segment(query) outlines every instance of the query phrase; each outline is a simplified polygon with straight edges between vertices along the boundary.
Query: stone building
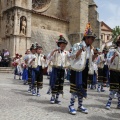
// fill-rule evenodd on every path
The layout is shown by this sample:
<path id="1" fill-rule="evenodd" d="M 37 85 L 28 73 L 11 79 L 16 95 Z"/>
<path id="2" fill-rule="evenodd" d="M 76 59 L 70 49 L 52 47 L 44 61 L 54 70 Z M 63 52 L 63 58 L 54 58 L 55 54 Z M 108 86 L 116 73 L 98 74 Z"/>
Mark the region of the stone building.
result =
<path id="1" fill-rule="evenodd" d="M 98 18 L 98 14 L 96 10 L 97 6 L 94 2 L 94 0 L 0 0 L 0 49 L 7 48 L 10 52 L 11 56 L 15 56 L 15 53 L 19 53 L 24 55 L 26 49 L 29 48 L 32 42 L 37 42 L 42 45 L 45 53 L 46 53 L 50 52 L 53 48 L 57 47 L 55 41 L 59 38 L 57 37 L 61 34 L 67 39 L 69 44 L 68 43 L 67 49 L 68 49 L 75 43 L 80 41 L 83 36 L 84 31 L 87 23 L 91 21 L 92 28 L 96 35 L 98 36 L 93 45 L 99 47 L 100 45 L 100 23 Z"/>
<path id="2" fill-rule="evenodd" d="M 102 21 L 101 24 L 101 36 L 102 46 L 102 50 L 105 46 L 109 46 L 107 47 L 111 46 L 113 41 L 112 36 L 112 30 L 106 23 Z"/>

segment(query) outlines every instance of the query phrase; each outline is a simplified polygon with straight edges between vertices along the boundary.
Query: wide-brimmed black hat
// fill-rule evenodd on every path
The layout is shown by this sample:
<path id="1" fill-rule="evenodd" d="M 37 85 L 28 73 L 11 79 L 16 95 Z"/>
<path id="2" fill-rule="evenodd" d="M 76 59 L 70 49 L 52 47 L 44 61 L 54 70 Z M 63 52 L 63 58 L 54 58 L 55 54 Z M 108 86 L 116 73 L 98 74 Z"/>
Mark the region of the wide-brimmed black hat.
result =
<path id="1" fill-rule="evenodd" d="M 33 42 L 30 48 L 30 50 L 32 50 L 36 49 L 36 46 Z"/>
<path id="2" fill-rule="evenodd" d="M 108 52 L 109 50 L 109 49 L 106 45 L 103 49 L 103 51 L 104 51 Z"/>
<path id="3" fill-rule="evenodd" d="M 61 35 L 60 34 L 58 41 L 57 40 L 57 45 L 60 45 L 58 44 L 63 43 L 67 45 L 68 43 L 66 39 L 65 41 L 65 38 Z"/>
<path id="4" fill-rule="evenodd" d="M 37 49 L 43 49 L 41 45 L 37 45 L 36 48 Z"/>
<path id="5" fill-rule="evenodd" d="M 97 37 L 96 34 L 94 34 L 92 30 L 91 25 L 90 23 L 87 23 L 86 27 L 83 38 L 84 41 L 86 37 L 91 37 L 96 38 Z"/>

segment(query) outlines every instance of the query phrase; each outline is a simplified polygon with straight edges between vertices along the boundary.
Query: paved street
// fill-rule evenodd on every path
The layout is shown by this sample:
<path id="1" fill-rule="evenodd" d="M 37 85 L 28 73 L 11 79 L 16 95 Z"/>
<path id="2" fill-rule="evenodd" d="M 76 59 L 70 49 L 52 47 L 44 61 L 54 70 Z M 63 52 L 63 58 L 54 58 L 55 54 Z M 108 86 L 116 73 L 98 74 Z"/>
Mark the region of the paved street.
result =
<path id="1" fill-rule="evenodd" d="M 66 80 L 65 82 L 64 93 L 63 99 L 61 95 L 62 105 L 52 105 L 49 103 L 50 95 L 47 95 L 46 93 L 48 89 L 48 80 L 47 80 L 45 75 L 44 79 L 44 86 L 42 90 L 41 91 L 41 95 L 40 97 L 32 96 L 33 95 L 27 93 L 28 86 L 27 85 L 23 85 L 23 82 L 20 80 L 14 80 L 13 78 L 13 74 L 0 74 L 0 120 L 49 120 L 47 119 L 52 120 L 116 120 L 120 119 L 120 110 L 117 110 L 116 108 L 117 104 L 117 100 L 115 98 L 112 105 L 112 109 L 109 111 L 105 109 L 104 109 L 106 102 L 108 98 L 108 88 L 106 88 L 106 92 L 104 93 L 98 93 L 95 91 L 89 90 L 88 94 L 88 98 L 84 101 L 84 106 L 88 108 L 89 112 L 90 113 L 86 115 L 79 112 L 74 116 L 75 115 L 69 115 L 67 106 L 68 107 L 70 95 L 69 90 L 69 84 Z M 75 106 L 77 109 L 77 100 Z"/>

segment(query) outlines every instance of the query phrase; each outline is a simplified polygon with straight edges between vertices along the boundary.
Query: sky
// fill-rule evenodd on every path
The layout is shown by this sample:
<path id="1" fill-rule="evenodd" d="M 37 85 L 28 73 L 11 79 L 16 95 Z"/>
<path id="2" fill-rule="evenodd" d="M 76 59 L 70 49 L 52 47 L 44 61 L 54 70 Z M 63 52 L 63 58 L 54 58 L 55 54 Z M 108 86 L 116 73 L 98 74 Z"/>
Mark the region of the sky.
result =
<path id="1" fill-rule="evenodd" d="M 99 19 L 100 21 L 104 21 L 106 24 L 112 28 L 115 28 L 115 26 L 120 26 L 120 0 L 94 0 L 98 7 L 97 10 L 99 14 Z"/>

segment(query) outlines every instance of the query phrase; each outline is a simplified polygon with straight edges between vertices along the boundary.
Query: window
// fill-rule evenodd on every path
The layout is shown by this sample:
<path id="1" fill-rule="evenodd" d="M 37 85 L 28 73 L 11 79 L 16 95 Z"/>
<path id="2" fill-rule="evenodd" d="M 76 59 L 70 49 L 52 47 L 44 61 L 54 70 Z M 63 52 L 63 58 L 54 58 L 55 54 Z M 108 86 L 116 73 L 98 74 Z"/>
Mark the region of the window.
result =
<path id="1" fill-rule="evenodd" d="M 110 37 L 110 36 L 108 34 L 107 39 L 108 41 Z"/>
<path id="2" fill-rule="evenodd" d="M 33 9 L 37 10 L 40 9 L 44 8 L 46 5 L 47 7 L 49 3 L 50 5 L 51 0 L 32 0 L 32 5 Z"/>
<path id="3" fill-rule="evenodd" d="M 103 35 L 101 35 L 101 39 L 103 39 Z"/>

